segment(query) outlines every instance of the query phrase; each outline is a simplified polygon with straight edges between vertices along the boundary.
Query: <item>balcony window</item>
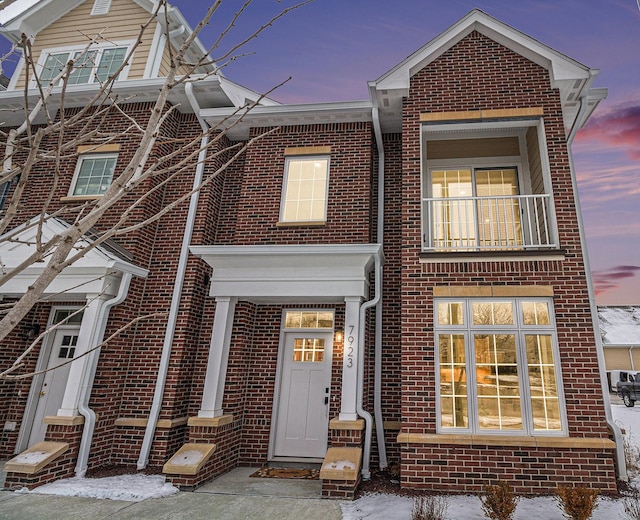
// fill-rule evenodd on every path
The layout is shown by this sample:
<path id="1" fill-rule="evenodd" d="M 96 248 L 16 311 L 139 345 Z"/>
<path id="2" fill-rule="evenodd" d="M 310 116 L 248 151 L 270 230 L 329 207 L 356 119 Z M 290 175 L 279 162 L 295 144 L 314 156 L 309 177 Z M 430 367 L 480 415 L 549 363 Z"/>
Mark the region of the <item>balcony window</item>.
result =
<path id="1" fill-rule="evenodd" d="M 473 133 L 473 125 L 465 131 L 458 130 L 430 135 L 427 131 L 423 153 L 424 174 L 422 207 L 423 223 L 423 250 L 429 252 L 524 250 L 556 247 L 549 182 L 545 178 L 545 161 L 539 145 L 538 126 L 530 124 L 522 128 L 486 129 Z"/>

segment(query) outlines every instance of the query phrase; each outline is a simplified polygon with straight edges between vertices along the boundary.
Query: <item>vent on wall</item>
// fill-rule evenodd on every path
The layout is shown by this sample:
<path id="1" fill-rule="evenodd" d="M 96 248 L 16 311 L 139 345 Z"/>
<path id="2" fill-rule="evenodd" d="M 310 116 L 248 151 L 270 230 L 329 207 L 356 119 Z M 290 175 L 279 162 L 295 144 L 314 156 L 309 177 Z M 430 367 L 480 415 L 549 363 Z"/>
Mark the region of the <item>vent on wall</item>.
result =
<path id="1" fill-rule="evenodd" d="M 95 0 L 91 13 L 91 15 L 103 15 L 108 13 L 111 4 L 111 0 Z"/>

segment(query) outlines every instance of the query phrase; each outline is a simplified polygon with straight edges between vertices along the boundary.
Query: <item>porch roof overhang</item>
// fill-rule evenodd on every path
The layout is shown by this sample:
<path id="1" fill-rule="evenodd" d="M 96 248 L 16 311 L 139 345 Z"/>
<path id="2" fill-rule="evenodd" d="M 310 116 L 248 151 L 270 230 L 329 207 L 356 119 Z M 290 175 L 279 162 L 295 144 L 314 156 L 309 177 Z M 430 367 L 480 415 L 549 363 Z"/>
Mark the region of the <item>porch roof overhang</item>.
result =
<path id="1" fill-rule="evenodd" d="M 132 263 L 122 255 L 106 246 L 97 245 L 57 275 L 42 296 L 51 297 L 57 301 L 67 301 L 83 299 L 88 295 L 103 294 L 109 296 L 116 295 L 123 273 L 145 278 L 149 271 Z M 0 237 L 0 258 L 4 271 L 10 272 L 20 266 L 35 250 L 38 216 Z M 46 259 L 42 262 L 35 262 L 0 286 L 0 297 L 21 297 L 43 272 L 46 265 Z M 41 231 L 41 239 L 43 243 L 66 230 L 69 225 L 63 221 L 49 216 L 45 221 Z M 92 241 L 88 238 L 83 238 L 75 244 L 72 254 L 90 246 Z"/>
<path id="2" fill-rule="evenodd" d="M 213 267 L 210 295 L 217 297 L 234 297 L 259 303 L 320 301 L 325 302 L 341 302 L 347 297 L 367 297 L 369 288 L 368 275 L 374 265 L 376 258 L 383 262 L 382 246 L 378 244 L 351 244 L 347 245 L 280 245 L 236 246 L 191 246 L 190 251 Z"/>

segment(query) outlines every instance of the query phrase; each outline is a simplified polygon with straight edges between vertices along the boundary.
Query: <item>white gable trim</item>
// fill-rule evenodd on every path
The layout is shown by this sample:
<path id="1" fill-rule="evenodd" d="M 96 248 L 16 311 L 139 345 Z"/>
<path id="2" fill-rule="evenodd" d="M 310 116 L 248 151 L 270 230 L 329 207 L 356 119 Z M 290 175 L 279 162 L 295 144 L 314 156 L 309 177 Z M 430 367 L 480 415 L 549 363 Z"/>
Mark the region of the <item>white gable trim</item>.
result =
<path id="1" fill-rule="evenodd" d="M 468 35 L 475 30 L 520 54 L 550 71 L 554 81 L 585 79 L 589 77 L 589 68 L 528 36 L 521 32 L 477 9 L 472 11 L 459 21 L 386 73 L 374 82 L 378 89 L 408 89 L 410 77 L 448 50 Z"/>
<path id="2" fill-rule="evenodd" d="M 56 300 L 77 299 L 86 295 L 102 293 L 113 296 L 117 291 L 123 272 L 145 278 L 148 274 L 148 270 L 138 267 L 100 246 L 96 246 L 84 256 L 63 270 L 46 289 L 45 296 L 56 295 Z M 35 239 L 38 216 L 0 237 L 0 260 L 4 269 L 9 272 L 18 266 L 33 253 L 35 246 Z M 18 297 L 24 294 L 28 288 L 44 270 L 45 263 L 35 263 L 8 281 L 0 287 L 0 295 L 14 297 Z M 67 230 L 68 224 L 55 218 L 49 217 L 44 224 L 42 230 L 42 240 L 45 241 Z M 72 253 L 88 246 L 92 242 L 87 239 L 81 239 L 77 243 Z"/>

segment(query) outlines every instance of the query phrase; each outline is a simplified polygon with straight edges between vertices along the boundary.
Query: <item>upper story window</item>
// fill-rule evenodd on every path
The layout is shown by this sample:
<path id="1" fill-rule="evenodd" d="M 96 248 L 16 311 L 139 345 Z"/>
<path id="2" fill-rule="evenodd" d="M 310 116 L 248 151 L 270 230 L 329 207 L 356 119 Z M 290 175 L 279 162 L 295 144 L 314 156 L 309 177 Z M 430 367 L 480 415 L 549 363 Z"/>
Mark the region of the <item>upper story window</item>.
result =
<path id="1" fill-rule="evenodd" d="M 471 251 L 526 250 L 557 248 L 556 231 L 543 129 L 541 119 L 503 122 L 430 125 L 423 126 L 423 172 L 422 195 L 423 251 Z"/>
<path id="2" fill-rule="evenodd" d="M 100 196 L 107 190 L 111 183 L 113 176 L 117 159 L 117 154 L 113 153 L 95 153 L 93 154 L 84 154 L 79 156 L 78 163 L 69 194 L 71 196 Z"/>
<path id="3" fill-rule="evenodd" d="M 127 45 L 121 46 L 103 46 L 95 47 L 89 50 L 81 49 L 63 49 L 43 53 L 40 64 L 40 79 L 43 84 L 48 85 L 58 76 L 70 60 L 74 60 L 74 67 L 69 75 L 68 84 L 72 85 L 98 82 L 103 83 L 113 75 L 124 62 L 128 49 Z"/>
<path id="4" fill-rule="evenodd" d="M 326 222 L 329 167 L 329 155 L 315 155 L 313 156 L 290 156 L 286 158 L 284 182 L 280 216 L 280 222 L 287 223 L 312 222 Z"/>
<path id="5" fill-rule="evenodd" d="M 458 300 L 436 300 L 436 317 L 435 322 L 438 371 L 438 428 L 439 432 L 498 433 L 537 435 L 566 433 L 552 302 L 548 299 L 521 299 L 509 300 L 462 299 Z"/>

